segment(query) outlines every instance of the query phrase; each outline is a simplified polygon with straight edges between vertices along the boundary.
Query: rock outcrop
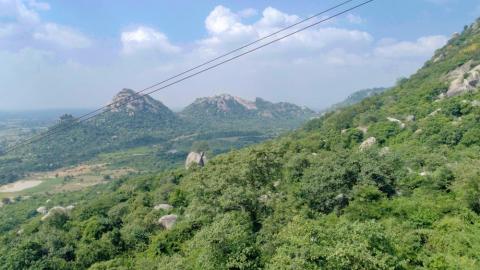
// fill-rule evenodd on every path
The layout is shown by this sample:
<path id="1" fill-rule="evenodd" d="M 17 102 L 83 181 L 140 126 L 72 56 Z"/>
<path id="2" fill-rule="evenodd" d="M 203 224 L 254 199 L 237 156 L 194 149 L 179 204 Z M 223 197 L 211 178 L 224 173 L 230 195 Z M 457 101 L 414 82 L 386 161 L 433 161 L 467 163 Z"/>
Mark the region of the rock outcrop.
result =
<path id="1" fill-rule="evenodd" d="M 52 208 L 40 219 L 43 221 L 44 221 L 50 218 L 55 215 L 66 215 L 68 214 L 68 210 L 65 208 L 60 206 L 56 206 Z"/>
<path id="2" fill-rule="evenodd" d="M 176 222 L 177 218 L 177 215 L 171 214 L 173 215 L 167 215 L 163 216 L 158 220 L 158 224 L 162 226 L 163 228 L 168 230 L 172 228 Z"/>
<path id="3" fill-rule="evenodd" d="M 480 84 L 480 65 L 473 66 L 473 61 L 469 61 L 463 65 L 452 71 L 447 75 L 447 79 L 451 80 L 449 88 L 446 94 L 449 97 L 453 96 L 469 91 L 476 89 Z"/>
<path id="4" fill-rule="evenodd" d="M 40 206 L 42 207 L 39 207 L 36 209 L 37 213 L 44 215 L 47 214 L 48 211 L 46 207 L 44 206 Z"/>
<path id="5" fill-rule="evenodd" d="M 133 115 L 138 112 L 148 112 L 157 114 L 160 113 L 169 114 L 173 115 L 173 112 L 161 102 L 153 98 L 148 95 L 141 95 L 130 89 L 124 89 L 117 93 L 114 97 L 111 102 L 107 109 L 113 112 L 126 112 L 130 115 Z"/>
<path id="6" fill-rule="evenodd" d="M 407 115 L 409 116 L 405 117 L 405 121 L 410 122 L 414 122 L 416 119 L 417 118 L 413 115 Z"/>
<path id="7" fill-rule="evenodd" d="M 401 121 L 398 119 L 391 117 L 387 117 L 387 119 L 388 121 L 398 123 L 399 125 L 402 129 L 405 128 L 405 124 Z"/>
<path id="8" fill-rule="evenodd" d="M 375 137 L 370 137 L 368 138 L 361 143 L 359 147 L 360 151 L 363 151 L 371 147 L 375 144 L 376 144 L 377 141 Z"/>
<path id="9" fill-rule="evenodd" d="M 206 164 L 207 160 L 207 159 L 204 152 L 199 153 L 195 152 L 190 152 L 188 156 L 187 157 L 185 164 L 186 169 L 190 168 L 193 164 L 197 164 L 198 166 L 202 167 Z"/>
<path id="10" fill-rule="evenodd" d="M 310 109 L 285 102 L 273 103 L 256 97 L 255 101 L 251 101 L 227 94 L 222 94 L 211 97 L 205 97 L 196 99 L 193 103 L 185 108 L 181 113 L 184 118 L 195 119 L 208 117 L 221 118 L 227 117 L 231 119 L 263 119 L 267 120 L 274 119 L 295 119 L 293 118 L 308 119 L 316 115 L 316 113 Z"/>

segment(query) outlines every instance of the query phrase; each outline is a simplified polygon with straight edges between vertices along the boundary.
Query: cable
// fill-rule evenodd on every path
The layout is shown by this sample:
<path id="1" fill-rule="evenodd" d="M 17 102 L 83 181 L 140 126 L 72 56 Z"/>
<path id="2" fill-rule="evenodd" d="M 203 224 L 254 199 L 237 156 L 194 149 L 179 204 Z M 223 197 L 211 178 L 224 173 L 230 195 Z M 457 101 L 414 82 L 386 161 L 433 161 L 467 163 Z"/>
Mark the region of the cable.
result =
<path id="1" fill-rule="evenodd" d="M 361 3 L 345 10 L 337 13 L 331 16 L 314 23 L 306 26 L 288 34 L 273 40 L 260 46 L 254 48 L 235 56 L 209 67 L 189 75 L 166 85 L 129 100 L 123 103 L 120 103 L 120 106 L 122 106 L 150 94 L 154 93 L 171 86 L 177 84 L 190 78 L 215 68 L 229 62 L 258 50 L 269 45 L 279 41 L 303 31 L 313 27 L 319 24 L 344 14 L 367 4 L 375 0 L 369 0 Z M 99 114 L 91 116 L 83 120 L 72 123 L 72 126 L 77 125 L 81 123 L 89 120 L 99 115 L 107 112 L 113 109 L 109 107 L 111 109 L 103 111 Z M 36 139 L 25 144 L 25 145 L 29 145 L 42 139 L 58 133 L 59 132 L 53 132 L 40 137 L 41 138 Z M 18 143 L 20 144 L 15 145 L 4 151 L 4 155 L 5 154 L 9 153 L 24 145 L 23 143 Z M 71 126 L 67 126 L 60 130 L 61 132 Z"/>
<path id="2" fill-rule="evenodd" d="M 277 34 L 285 31 L 319 16 L 354 1 L 355 0 L 348 0 L 334 6 L 311 16 L 294 24 L 288 26 L 247 44 L 216 57 L 203 63 L 188 69 L 182 72 L 168 78 L 160 82 L 154 84 L 135 93 L 139 94 L 172 80 L 216 61 L 234 53 L 257 43 L 273 36 Z M 79 121 L 86 117 L 101 111 L 104 109 L 117 104 L 120 100 L 106 105 L 95 110 L 87 113 L 76 118 L 75 121 Z M 22 145 L 34 139 L 38 136 L 43 136 L 41 133 L 40 135 L 36 135 L 23 141 L 17 144 Z M 49 133 L 54 131 L 60 127 L 58 126 L 46 132 Z M 16 145 L 12 146 L 15 147 Z"/>

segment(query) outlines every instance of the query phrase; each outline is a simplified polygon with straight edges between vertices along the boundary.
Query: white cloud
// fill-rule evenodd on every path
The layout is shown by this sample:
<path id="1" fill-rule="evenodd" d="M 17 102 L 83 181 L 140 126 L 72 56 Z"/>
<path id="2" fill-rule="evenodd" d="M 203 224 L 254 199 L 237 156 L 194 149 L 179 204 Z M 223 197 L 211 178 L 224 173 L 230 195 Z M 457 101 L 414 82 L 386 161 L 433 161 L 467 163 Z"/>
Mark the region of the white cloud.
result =
<path id="1" fill-rule="evenodd" d="M 290 25 L 299 21 L 300 20 L 298 16 L 296 15 L 290 15 L 282 12 L 272 7 L 268 7 L 262 12 L 263 17 L 257 22 L 257 25 L 263 28 L 267 28 L 267 29 L 283 27 Z"/>
<path id="2" fill-rule="evenodd" d="M 50 9 L 50 5 L 45 2 L 41 2 L 37 0 L 0 0 L 0 21 L 5 18 L 8 23 L 0 23 L 0 38 L 7 42 L 2 42 L 1 47 L 5 48 L 9 46 L 10 49 L 16 50 L 20 50 L 27 47 L 34 47 L 39 45 L 43 47 L 52 45 L 52 49 L 58 48 L 75 49 L 90 47 L 94 42 L 84 34 L 70 27 L 50 22 L 46 22 L 42 21 L 37 11 L 46 11 Z"/>
<path id="3" fill-rule="evenodd" d="M 206 28 L 210 33 L 215 34 L 220 34 L 227 31 L 237 27 L 241 26 L 240 21 L 239 23 L 240 17 L 229 9 L 223 6 L 216 6 L 210 13 L 205 20 L 205 24 Z"/>
<path id="4" fill-rule="evenodd" d="M 222 6 L 217 6 L 209 15 L 206 20 L 205 24 L 210 36 L 200 41 L 198 50 L 203 52 L 208 55 L 218 54 L 229 50 L 265 36 L 282 28 L 297 22 L 301 19 L 297 16 L 284 13 L 272 7 L 267 7 L 262 13 L 262 17 L 257 21 L 251 24 L 246 24 L 242 23 L 240 14 L 232 12 L 231 10 Z M 333 27 L 324 27 L 322 28 L 313 28 L 297 34 L 286 39 L 272 46 L 269 52 L 277 51 L 277 53 L 290 55 L 298 50 L 326 49 L 330 47 L 350 48 L 355 47 L 361 47 L 371 43 L 373 39 L 368 33 L 355 30 L 351 30 Z M 282 34 L 286 34 L 292 31 L 287 31 Z"/>
<path id="5" fill-rule="evenodd" d="M 408 41 L 392 42 L 394 41 L 387 42 L 377 47 L 374 52 L 376 56 L 387 58 L 399 58 L 422 57 L 427 57 L 432 55 L 435 50 L 444 45 L 448 41 L 447 37 L 440 35 L 430 36 L 422 37 L 413 42 Z"/>
<path id="6" fill-rule="evenodd" d="M 53 44 L 64 48 L 71 49 L 77 49 L 90 47 L 92 45 L 92 41 L 86 36 L 80 32 L 68 27 L 52 23 L 46 23 L 40 27 L 38 31 L 33 34 L 34 39 L 45 42 Z"/>
<path id="7" fill-rule="evenodd" d="M 155 30 L 155 29 L 143 26 L 141 26 L 132 31 L 126 31 L 121 33 L 121 40 L 123 47 L 123 52 L 127 54 L 136 53 L 134 52 L 149 50 L 157 51 L 163 53 L 177 53 L 181 51 L 180 47 L 178 47 L 170 43 L 167 36 L 163 33 Z"/>
<path id="8" fill-rule="evenodd" d="M 235 11 L 223 6 L 216 6 L 205 19 L 206 36 L 183 46 L 172 43 L 167 35 L 155 28 L 140 26 L 121 32 L 117 44 L 100 45 L 70 27 L 39 21 L 35 25 L 27 27 L 19 23 L 12 25 L 0 24 L 0 38 L 4 36 L 0 45 L 0 80 L 5 89 L 16 89 L 15 96 L 16 100 L 29 100 L 24 103 L 31 107 L 86 106 L 93 107 L 107 101 L 118 90 L 123 87 L 139 89 L 266 35 L 301 19 L 298 15 L 285 13 L 272 7 L 268 7 L 256 16 L 252 11 Z M 337 21 L 309 29 L 207 73 L 162 92 L 158 97 L 168 105 L 176 107 L 186 105 L 196 97 L 218 93 L 218 89 L 248 98 L 259 96 L 275 101 L 286 100 L 315 107 L 325 106 L 339 100 L 353 91 L 365 87 L 390 85 L 399 77 L 411 74 L 427 60 L 434 50 L 445 43 L 446 38 L 442 36 L 427 36 L 414 40 L 377 39 L 368 32 L 355 29 L 354 23 L 348 28 L 340 27 Z M 32 47 L 32 50 L 1 50 L 5 40 L 13 40 L 11 33 L 25 32 L 31 39 L 24 42 L 23 47 Z M 80 58 L 78 53 L 67 50 L 57 50 L 60 45 L 64 48 L 80 48 L 90 45 L 87 57 Z M 5 108 L 16 102 L 0 98 L 0 107 Z M 120 52 L 113 49 L 116 45 L 121 46 Z M 27 80 L 23 79 L 24 74 L 31 74 Z M 26 5 L 32 11 L 39 10 Z M 18 14 L 17 10 L 8 14 Z"/>

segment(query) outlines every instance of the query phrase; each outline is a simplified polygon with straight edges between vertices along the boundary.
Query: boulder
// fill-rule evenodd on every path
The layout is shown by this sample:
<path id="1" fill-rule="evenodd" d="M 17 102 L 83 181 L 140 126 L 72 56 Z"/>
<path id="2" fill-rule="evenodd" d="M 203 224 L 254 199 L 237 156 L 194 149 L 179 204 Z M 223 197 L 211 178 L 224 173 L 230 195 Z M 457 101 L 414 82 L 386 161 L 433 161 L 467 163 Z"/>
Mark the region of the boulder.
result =
<path id="1" fill-rule="evenodd" d="M 405 124 L 401 121 L 398 119 L 391 117 L 387 117 L 387 119 L 388 121 L 398 123 L 399 125 L 402 129 L 405 128 Z"/>
<path id="2" fill-rule="evenodd" d="M 44 221 L 55 215 L 67 215 L 67 209 L 63 207 L 59 206 L 56 206 L 52 208 L 40 219 L 43 221 Z"/>
<path id="3" fill-rule="evenodd" d="M 259 196 L 258 200 L 260 201 L 258 202 L 264 203 L 268 202 L 269 196 L 266 194 L 262 194 L 264 195 Z"/>
<path id="4" fill-rule="evenodd" d="M 418 129 L 413 133 L 417 135 L 422 133 L 424 131 L 422 129 Z"/>
<path id="5" fill-rule="evenodd" d="M 155 206 L 154 205 L 154 210 L 165 210 L 167 211 L 173 209 L 173 206 L 172 206 L 168 204 L 159 204 Z"/>
<path id="6" fill-rule="evenodd" d="M 172 228 L 176 222 L 177 218 L 177 215 L 171 214 L 173 215 L 167 215 L 163 216 L 158 220 L 158 224 L 162 226 L 164 228 L 168 230 Z"/>
<path id="7" fill-rule="evenodd" d="M 421 176 L 426 176 L 431 174 L 432 173 L 425 171 L 423 171 L 418 174 Z"/>
<path id="8" fill-rule="evenodd" d="M 46 207 L 45 206 L 41 206 L 35 210 L 37 211 L 37 212 L 43 215 L 47 214 L 48 211 Z"/>
<path id="9" fill-rule="evenodd" d="M 405 119 L 405 121 L 410 122 L 416 121 L 414 120 L 416 119 L 414 115 L 408 115 Z"/>
<path id="10" fill-rule="evenodd" d="M 207 159 L 204 152 L 199 153 L 195 152 L 190 152 L 188 156 L 187 157 L 185 164 L 186 169 L 190 168 L 193 164 L 197 164 L 198 166 L 203 167 L 207 161 Z"/>
<path id="11" fill-rule="evenodd" d="M 363 151 L 371 147 L 375 144 L 376 144 L 376 140 L 377 141 L 375 137 L 370 137 L 368 138 L 361 143 L 359 147 L 360 150 Z"/>

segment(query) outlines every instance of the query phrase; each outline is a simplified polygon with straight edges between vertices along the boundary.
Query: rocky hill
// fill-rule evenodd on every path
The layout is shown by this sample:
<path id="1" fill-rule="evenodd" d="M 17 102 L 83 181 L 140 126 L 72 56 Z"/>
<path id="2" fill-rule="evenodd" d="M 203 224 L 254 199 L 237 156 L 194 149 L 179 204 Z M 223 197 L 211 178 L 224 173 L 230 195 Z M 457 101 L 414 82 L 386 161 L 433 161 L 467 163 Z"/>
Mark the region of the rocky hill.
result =
<path id="1" fill-rule="evenodd" d="M 107 109 L 108 110 L 115 113 L 123 112 L 127 113 L 132 116 L 136 113 L 149 113 L 162 115 L 162 114 L 168 117 L 173 117 L 174 113 L 167 107 L 161 102 L 153 98 L 148 95 L 144 95 L 138 94 L 134 91 L 130 89 L 123 89 L 114 96 Z"/>
<path id="2" fill-rule="evenodd" d="M 307 108 L 284 102 L 278 103 L 273 103 L 256 97 L 255 101 L 251 101 L 227 94 L 223 94 L 212 97 L 199 98 L 181 112 L 181 115 L 187 118 L 207 117 L 226 118 L 250 118 L 255 117 L 268 119 L 295 118 L 308 118 L 314 116 L 315 112 Z"/>
<path id="3" fill-rule="evenodd" d="M 305 121 L 310 119 L 316 115 L 315 112 L 307 108 L 284 102 L 274 103 L 258 98 L 253 101 L 246 100 L 241 98 L 226 94 L 210 97 L 206 97 L 197 99 L 180 113 L 181 118 L 197 124 L 201 126 L 207 126 L 212 123 L 219 124 L 226 126 L 237 126 L 243 123 L 247 123 L 252 126 L 262 125 L 266 128 L 295 128 Z"/>
<path id="4" fill-rule="evenodd" d="M 314 112 L 286 102 L 276 104 L 259 99 L 253 102 L 227 95 L 199 99 L 180 113 L 175 113 L 161 102 L 147 95 L 143 96 L 130 89 L 124 89 L 115 95 L 104 112 L 91 120 L 75 125 L 73 115 L 64 115 L 52 129 L 63 129 L 49 139 L 38 142 L 0 159 L 0 183 L 10 182 L 20 178 L 25 172 L 49 170 L 91 159 L 100 154 L 129 149 L 135 147 L 156 145 L 158 149 L 156 155 L 177 163 L 183 151 L 187 151 L 197 141 L 209 141 L 213 146 L 211 150 L 216 153 L 262 141 L 299 126 L 312 116 Z M 176 155 L 167 155 L 167 151 L 174 151 Z"/>

